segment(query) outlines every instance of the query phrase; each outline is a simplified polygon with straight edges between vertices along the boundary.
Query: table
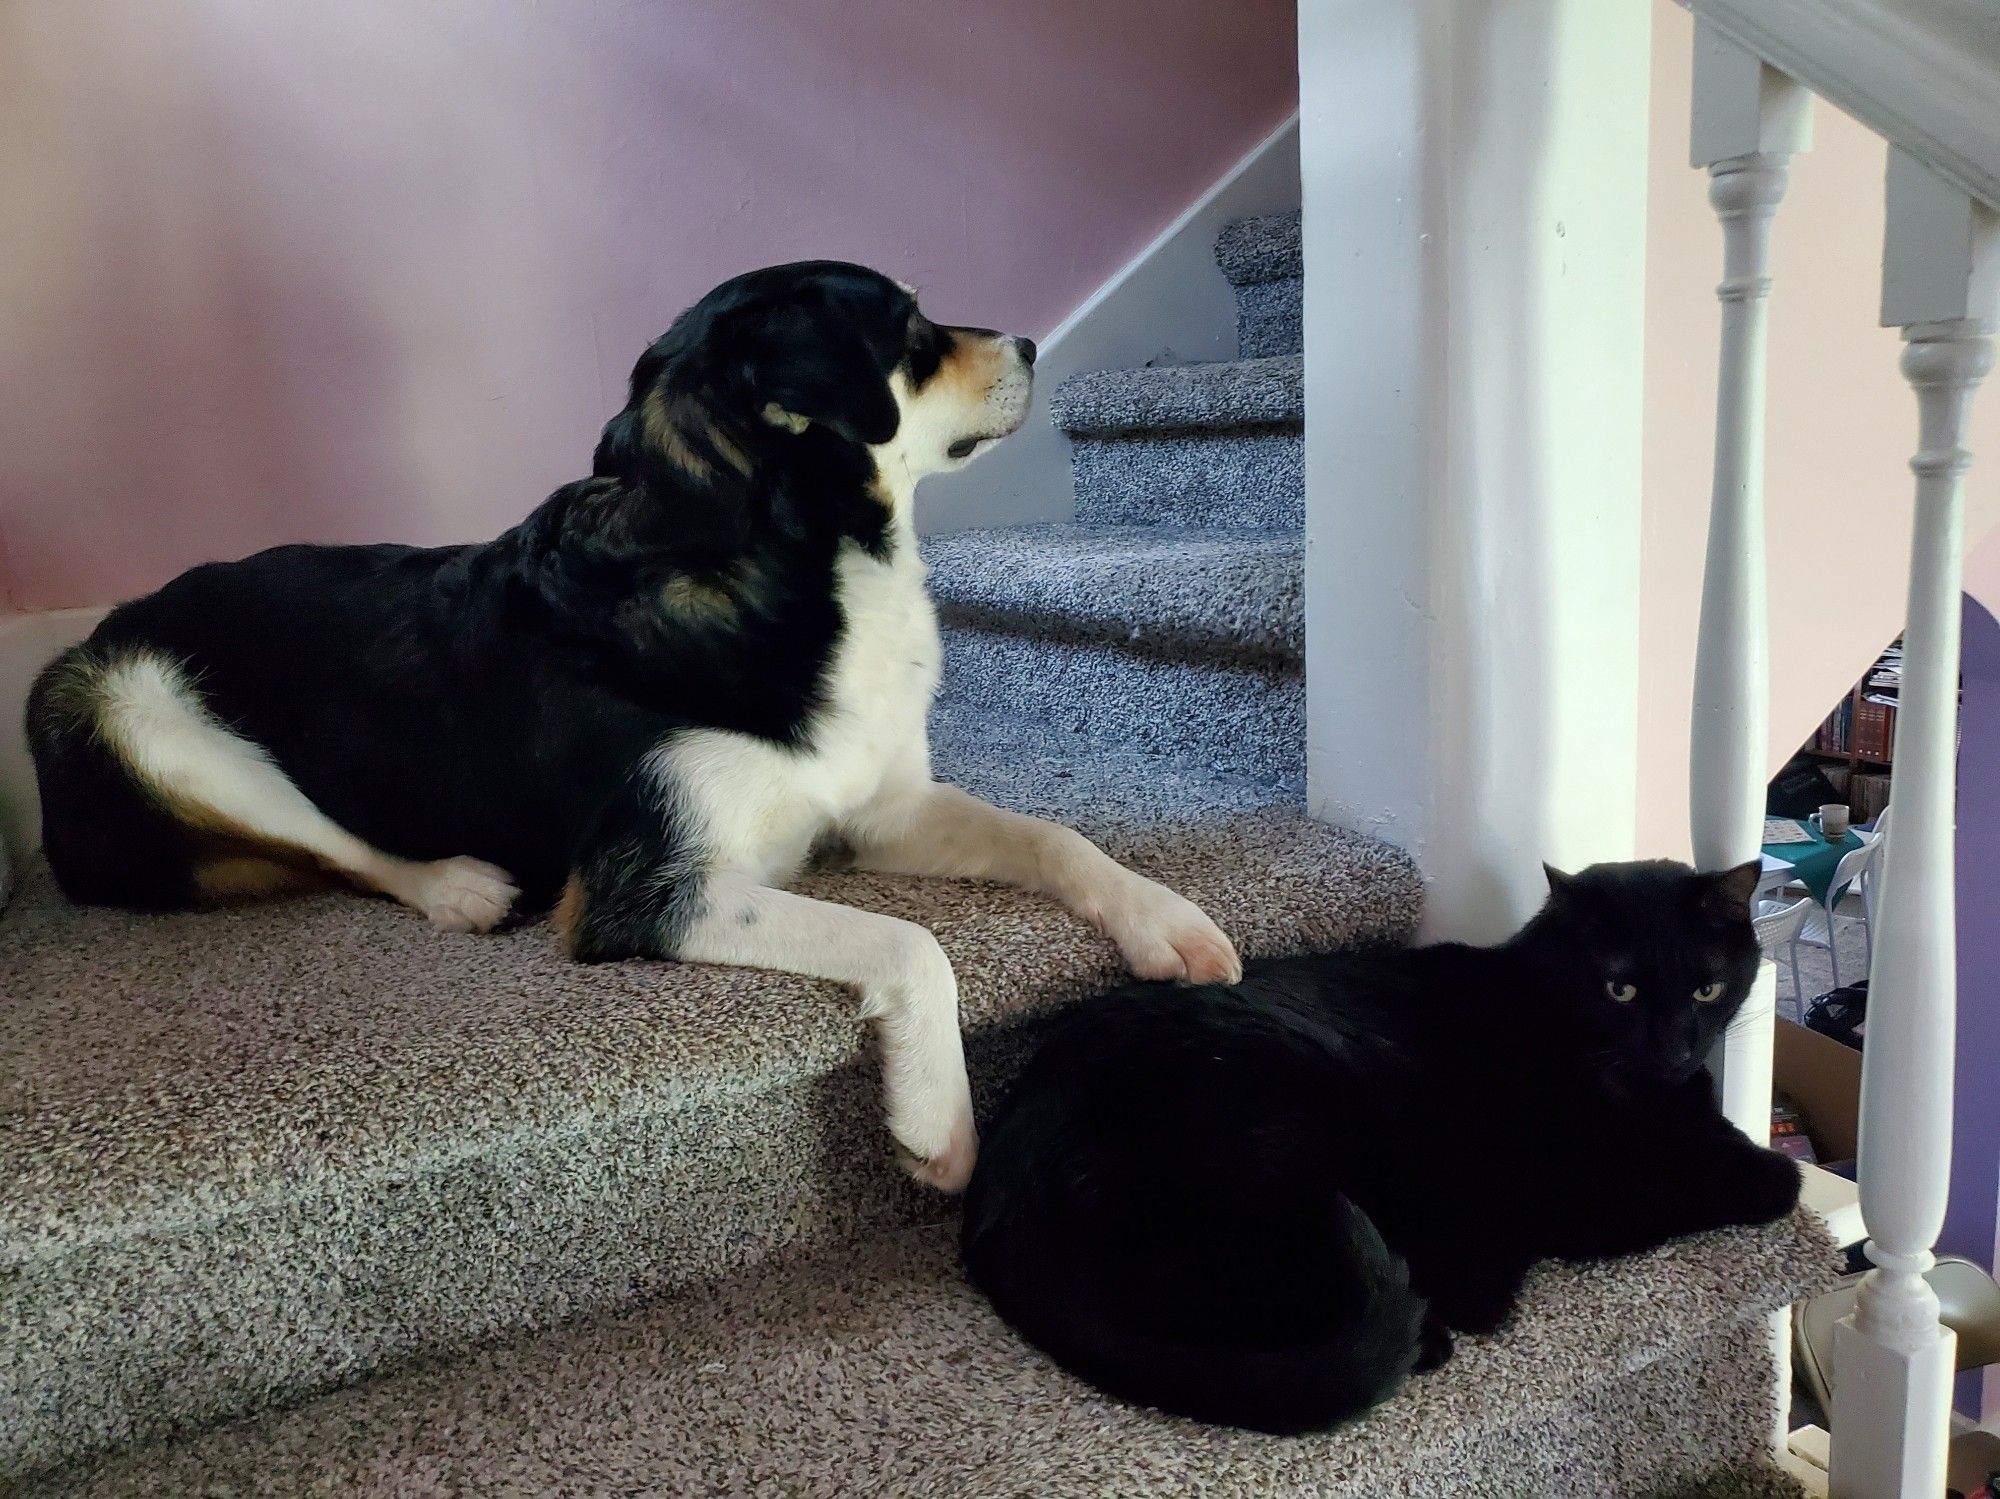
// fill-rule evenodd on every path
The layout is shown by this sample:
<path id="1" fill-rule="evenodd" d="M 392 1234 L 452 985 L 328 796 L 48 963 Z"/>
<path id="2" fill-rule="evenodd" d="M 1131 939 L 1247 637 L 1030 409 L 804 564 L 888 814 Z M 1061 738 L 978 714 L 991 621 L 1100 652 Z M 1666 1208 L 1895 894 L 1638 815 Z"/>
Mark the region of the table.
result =
<path id="1" fill-rule="evenodd" d="M 1790 866 L 1791 872 L 1787 878 L 1804 884 L 1815 900 L 1823 906 L 1841 859 L 1849 852 L 1864 846 L 1864 841 L 1851 830 L 1840 840 L 1830 843 L 1808 822 L 1798 819 L 1798 824 L 1812 838 L 1810 843 L 1785 843 L 1764 845 L 1762 851 L 1767 875 L 1758 888 L 1761 894 L 1775 875 L 1773 862 Z"/>

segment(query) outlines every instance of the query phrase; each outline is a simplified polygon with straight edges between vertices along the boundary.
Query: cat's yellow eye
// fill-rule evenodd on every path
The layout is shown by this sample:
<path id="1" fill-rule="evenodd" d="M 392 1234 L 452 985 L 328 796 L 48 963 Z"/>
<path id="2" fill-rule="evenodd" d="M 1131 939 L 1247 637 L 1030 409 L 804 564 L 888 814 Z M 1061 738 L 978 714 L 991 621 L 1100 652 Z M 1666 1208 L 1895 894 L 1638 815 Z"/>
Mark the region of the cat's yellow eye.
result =
<path id="1" fill-rule="evenodd" d="M 1706 1003 L 1713 1002 L 1719 999 L 1724 991 L 1724 985 L 1719 982 L 1711 982 L 1700 987 L 1694 991 L 1693 997 L 1697 1002 Z"/>
<path id="2" fill-rule="evenodd" d="M 1636 998 L 1637 987 L 1629 983 L 1607 980 L 1605 984 L 1605 991 L 1612 1000 L 1621 1003 L 1628 1003 Z"/>

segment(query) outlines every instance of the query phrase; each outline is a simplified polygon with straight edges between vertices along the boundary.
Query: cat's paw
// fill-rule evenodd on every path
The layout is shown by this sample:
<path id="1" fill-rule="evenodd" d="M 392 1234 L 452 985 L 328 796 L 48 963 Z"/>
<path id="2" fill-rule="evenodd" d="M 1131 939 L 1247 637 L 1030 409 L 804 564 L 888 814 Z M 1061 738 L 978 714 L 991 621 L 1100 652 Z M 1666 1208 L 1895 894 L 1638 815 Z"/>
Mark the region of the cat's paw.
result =
<path id="1" fill-rule="evenodd" d="M 1205 983 L 1236 983 L 1242 978 L 1242 962 L 1229 939 L 1202 910 L 1173 890 L 1133 874 L 1100 908 L 1099 925 L 1118 946 L 1131 972 L 1142 979 Z"/>
<path id="2" fill-rule="evenodd" d="M 1450 1358 L 1454 1350 L 1454 1336 L 1450 1328 L 1434 1313 L 1426 1314 L 1421 1328 L 1418 1357 L 1412 1372 L 1416 1374 L 1429 1373 L 1443 1366 Z"/>
<path id="3" fill-rule="evenodd" d="M 1733 1221 L 1744 1224 L 1759 1224 L 1772 1222 L 1790 1215 L 1797 1206 L 1803 1186 L 1802 1175 L 1792 1159 L 1776 1151 L 1757 1150 L 1745 1172 L 1739 1202 L 1739 1212 Z"/>
<path id="4" fill-rule="evenodd" d="M 1513 1312 L 1519 1289 L 1519 1282 L 1497 1279 L 1491 1282 L 1468 1281 L 1454 1285 L 1449 1292 L 1434 1296 L 1431 1303 L 1431 1319 L 1458 1333 L 1481 1335 L 1492 1333 L 1505 1324 Z"/>

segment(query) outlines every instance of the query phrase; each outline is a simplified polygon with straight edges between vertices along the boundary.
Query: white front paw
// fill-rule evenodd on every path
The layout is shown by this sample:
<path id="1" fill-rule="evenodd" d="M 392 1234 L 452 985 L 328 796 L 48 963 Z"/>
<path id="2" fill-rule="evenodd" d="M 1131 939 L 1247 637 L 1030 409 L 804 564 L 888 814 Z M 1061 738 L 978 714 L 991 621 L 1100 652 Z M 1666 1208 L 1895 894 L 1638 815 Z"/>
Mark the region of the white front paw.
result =
<path id="1" fill-rule="evenodd" d="M 1141 876 L 1129 875 L 1129 883 L 1102 906 L 1102 926 L 1119 948 L 1132 972 L 1140 978 L 1198 983 L 1235 983 L 1242 978 L 1242 964 L 1230 940 L 1203 911 L 1179 894 Z"/>
<path id="2" fill-rule="evenodd" d="M 947 1194 L 962 1191 L 972 1176 L 978 1144 L 959 1025 L 956 980 L 948 960 L 927 931 L 906 950 L 898 978 L 864 995 L 863 1015 L 877 1021 L 880 1036 L 886 1121 L 904 1168 L 915 1178 Z"/>
<path id="3" fill-rule="evenodd" d="M 519 893 L 508 874 L 495 866 L 466 856 L 417 866 L 409 892 L 398 896 L 424 913 L 432 923 L 449 932 L 488 932 L 506 916 Z"/>

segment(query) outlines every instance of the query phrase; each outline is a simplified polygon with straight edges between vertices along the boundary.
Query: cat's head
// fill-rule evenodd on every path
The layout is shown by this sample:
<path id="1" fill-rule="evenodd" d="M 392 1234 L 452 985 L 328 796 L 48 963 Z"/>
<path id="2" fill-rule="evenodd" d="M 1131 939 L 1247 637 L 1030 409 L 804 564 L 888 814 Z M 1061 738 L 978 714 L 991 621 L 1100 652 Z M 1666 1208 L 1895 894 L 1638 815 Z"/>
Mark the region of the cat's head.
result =
<path id="1" fill-rule="evenodd" d="M 1602 1077 L 1614 1084 L 1685 1082 L 1698 1072 L 1747 997 L 1761 958 L 1748 907 L 1761 871 L 1757 861 L 1717 873 L 1700 873 L 1673 860 L 1595 865 L 1573 876 L 1548 867 L 1550 894 L 1544 908 L 1521 935 L 1535 966 L 1541 997 L 1553 1008 L 1549 1018 L 1600 1067 Z"/>

